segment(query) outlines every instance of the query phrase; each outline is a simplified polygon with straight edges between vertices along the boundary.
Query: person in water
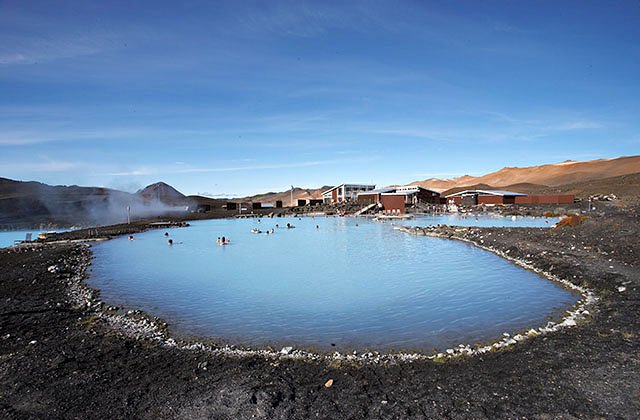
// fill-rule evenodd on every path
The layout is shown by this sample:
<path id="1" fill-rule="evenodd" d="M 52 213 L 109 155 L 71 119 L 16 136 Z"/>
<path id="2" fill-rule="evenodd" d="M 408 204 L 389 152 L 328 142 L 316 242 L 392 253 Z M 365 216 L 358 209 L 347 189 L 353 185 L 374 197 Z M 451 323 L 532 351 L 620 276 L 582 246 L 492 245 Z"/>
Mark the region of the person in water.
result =
<path id="1" fill-rule="evenodd" d="M 168 245 L 171 246 L 173 245 L 173 240 L 171 239 L 168 240 Z"/>
<path id="2" fill-rule="evenodd" d="M 167 233 L 166 231 L 164 234 L 165 237 L 168 237 L 169 235 L 168 231 Z"/>
<path id="3" fill-rule="evenodd" d="M 128 239 L 131 241 L 135 240 L 134 239 L 134 236 L 132 235 L 130 235 Z"/>

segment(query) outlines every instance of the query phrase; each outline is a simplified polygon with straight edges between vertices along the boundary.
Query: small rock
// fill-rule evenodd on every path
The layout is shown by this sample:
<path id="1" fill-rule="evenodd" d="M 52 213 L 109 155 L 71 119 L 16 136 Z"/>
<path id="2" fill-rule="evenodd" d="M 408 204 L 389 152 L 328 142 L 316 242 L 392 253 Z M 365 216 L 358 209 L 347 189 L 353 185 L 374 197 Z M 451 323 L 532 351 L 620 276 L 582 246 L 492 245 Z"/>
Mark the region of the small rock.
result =
<path id="1" fill-rule="evenodd" d="M 334 381 L 332 380 L 334 379 L 330 379 L 326 381 L 324 385 L 325 388 L 329 388 L 332 387 Z"/>
<path id="2" fill-rule="evenodd" d="M 280 352 L 280 354 L 287 355 L 291 353 L 293 349 L 293 347 L 289 346 L 285 347 L 283 347 Z"/>
<path id="3" fill-rule="evenodd" d="M 35 340 L 33 340 L 29 342 L 29 345 L 33 345 L 37 343 L 37 341 Z"/>
<path id="4" fill-rule="evenodd" d="M 621 292 L 622 292 L 626 291 L 626 287 L 622 286 L 620 286 L 619 288 L 618 286 L 618 291 Z"/>

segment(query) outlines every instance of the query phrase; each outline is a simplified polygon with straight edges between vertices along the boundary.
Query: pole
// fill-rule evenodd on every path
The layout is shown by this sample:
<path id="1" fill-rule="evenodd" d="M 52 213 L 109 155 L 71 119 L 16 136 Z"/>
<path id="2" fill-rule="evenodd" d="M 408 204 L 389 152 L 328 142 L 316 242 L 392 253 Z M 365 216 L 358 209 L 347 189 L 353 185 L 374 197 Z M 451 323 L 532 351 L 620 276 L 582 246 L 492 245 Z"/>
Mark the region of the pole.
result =
<path id="1" fill-rule="evenodd" d="M 294 188 L 292 184 L 291 187 L 291 207 L 294 207 L 293 198 L 293 192 Z"/>
<path id="2" fill-rule="evenodd" d="M 127 224 L 130 224 L 131 207 L 132 206 L 129 206 L 131 205 L 127 206 Z"/>

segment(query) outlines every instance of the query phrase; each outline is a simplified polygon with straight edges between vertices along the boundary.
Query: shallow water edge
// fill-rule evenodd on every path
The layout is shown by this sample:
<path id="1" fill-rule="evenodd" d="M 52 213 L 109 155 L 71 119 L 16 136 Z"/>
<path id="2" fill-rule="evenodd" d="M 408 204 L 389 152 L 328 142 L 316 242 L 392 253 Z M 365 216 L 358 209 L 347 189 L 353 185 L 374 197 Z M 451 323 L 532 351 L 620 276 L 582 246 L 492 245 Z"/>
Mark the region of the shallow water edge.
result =
<path id="1" fill-rule="evenodd" d="M 96 311 L 96 316 L 113 328 L 130 337 L 156 341 L 165 346 L 185 350 L 201 350 L 214 355 L 237 357 L 263 357 L 269 359 L 288 358 L 317 361 L 331 364 L 335 362 L 370 363 L 393 363 L 401 361 L 432 360 L 440 361 L 462 356 L 472 356 L 500 350 L 525 341 L 529 338 L 552 333 L 565 328 L 570 328 L 589 320 L 589 311 L 598 300 L 592 291 L 537 268 L 524 260 L 511 257 L 503 252 L 461 237 L 453 237 L 442 234 L 442 238 L 464 241 L 496 254 L 526 269 L 533 271 L 562 286 L 578 292 L 583 296 L 573 307 L 569 308 L 557 323 L 550 322 L 543 326 L 534 327 L 522 331 L 508 332 L 497 340 L 487 343 L 464 344 L 435 353 L 411 352 L 396 351 L 384 352 L 373 351 L 344 353 L 336 352 L 308 351 L 287 346 L 279 350 L 268 347 L 248 347 L 222 343 L 203 337 L 177 337 L 165 321 L 138 310 L 129 310 L 125 312 L 99 300 L 99 291 L 91 288 L 86 283 L 91 252 L 89 252 L 84 263 L 79 265 L 79 272 L 74 275 L 70 294 L 76 304 Z"/>

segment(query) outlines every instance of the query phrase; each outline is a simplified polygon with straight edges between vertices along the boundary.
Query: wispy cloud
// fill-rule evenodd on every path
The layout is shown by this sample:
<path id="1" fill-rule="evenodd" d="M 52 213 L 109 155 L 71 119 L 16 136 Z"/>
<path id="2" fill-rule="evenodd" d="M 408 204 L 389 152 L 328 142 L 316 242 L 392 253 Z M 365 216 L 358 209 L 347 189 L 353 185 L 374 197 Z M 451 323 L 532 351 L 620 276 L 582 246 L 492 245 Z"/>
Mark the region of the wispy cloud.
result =
<path id="1" fill-rule="evenodd" d="M 323 3 L 317 3 L 310 4 L 303 1 L 296 1 L 292 2 L 266 2 L 260 8 L 254 7 L 248 7 L 246 11 L 238 21 L 239 25 L 235 29 L 240 29 L 246 34 L 254 34 L 259 35 L 272 34 L 296 37 L 311 37 L 322 33 L 330 29 L 342 26 L 351 23 L 345 15 L 345 8 L 339 9 Z"/>
<path id="2" fill-rule="evenodd" d="M 136 133 L 148 133 L 143 130 L 136 131 L 111 129 L 107 128 L 103 129 L 87 129 L 79 128 L 74 130 L 54 128 L 41 128 L 37 130 L 6 130 L 0 133 L 0 146 L 15 146 L 32 145 L 65 141 L 89 140 L 112 139 L 123 139 L 135 137 Z"/>
<path id="3" fill-rule="evenodd" d="M 15 5 L 3 5 L 0 14 L 0 67 L 21 65 L 40 64 L 53 61 L 97 54 L 114 48 L 117 44 L 118 35 L 111 26 L 109 30 L 100 29 L 101 24 L 91 23 L 86 20 L 75 20 L 66 18 L 67 5 L 61 4 L 54 8 L 21 6 Z"/>
<path id="4" fill-rule="evenodd" d="M 2 37 L 3 45 L 0 49 L 0 65 L 2 66 L 34 64 L 97 54 L 113 48 L 114 40 L 112 36 L 100 35 L 85 35 L 61 36 L 53 37 L 49 34 L 40 36 L 29 35 Z"/>
<path id="5" fill-rule="evenodd" d="M 241 166 L 225 167 L 216 167 L 212 166 L 202 167 L 181 168 L 177 167 L 143 167 L 125 171 L 110 172 L 94 174 L 98 176 L 142 176 L 168 174 L 216 173 L 221 172 L 256 171 L 284 169 L 301 168 L 319 166 L 326 166 L 340 164 L 346 164 L 361 163 L 374 161 L 380 159 L 377 155 L 350 159 L 319 160 L 272 164 L 261 164 Z"/>
<path id="6" fill-rule="evenodd" d="M 51 161 L 39 162 L 0 162 L 0 172 L 7 174 L 19 172 L 64 172 L 72 170 L 76 170 L 85 167 L 84 164 L 77 162 L 62 161 L 50 160 Z"/>
<path id="7" fill-rule="evenodd" d="M 581 130 L 596 129 L 603 128 L 603 126 L 600 122 L 592 121 L 581 120 L 579 121 L 572 121 L 561 124 L 555 127 L 558 130 Z"/>
<path id="8" fill-rule="evenodd" d="M 196 195 L 207 197 L 216 198 L 226 198 L 241 197 L 240 195 L 233 193 L 219 193 L 201 192 L 197 192 Z"/>

